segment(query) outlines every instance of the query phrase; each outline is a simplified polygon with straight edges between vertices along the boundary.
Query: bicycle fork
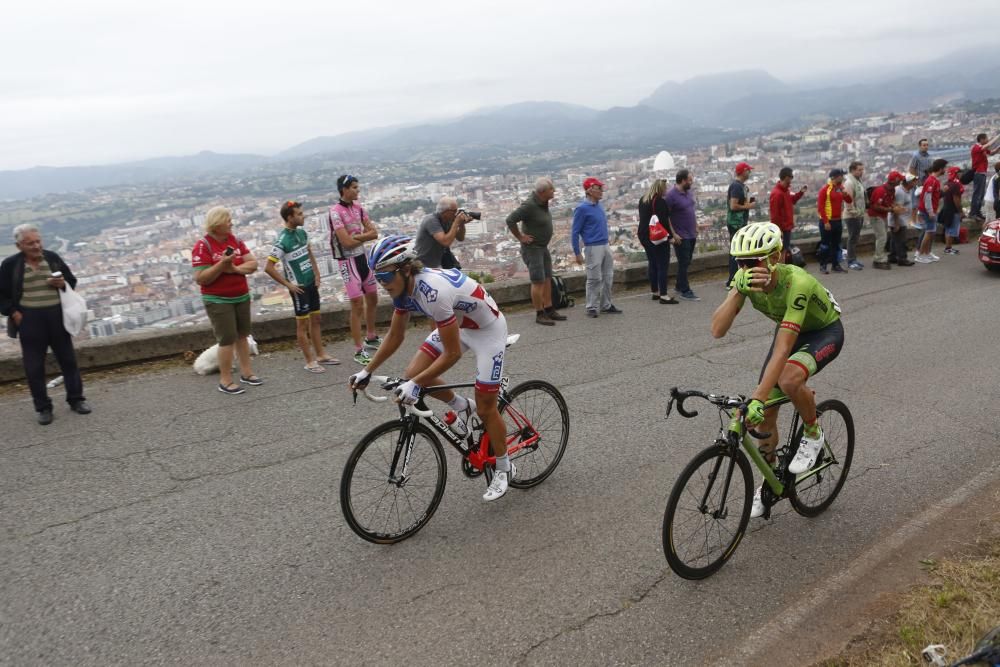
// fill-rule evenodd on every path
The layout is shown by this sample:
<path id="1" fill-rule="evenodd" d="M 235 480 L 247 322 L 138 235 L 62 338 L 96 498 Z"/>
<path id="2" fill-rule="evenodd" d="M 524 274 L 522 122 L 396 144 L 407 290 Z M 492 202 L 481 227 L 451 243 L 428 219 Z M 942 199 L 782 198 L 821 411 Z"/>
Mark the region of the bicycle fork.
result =
<path id="1" fill-rule="evenodd" d="M 728 510 L 726 506 L 733 471 L 736 463 L 735 457 L 730 456 L 729 462 L 726 472 L 726 476 L 718 508 L 711 512 L 712 517 L 717 520 L 724 519 L 728 516 Z M 708 483 L 700 503 L 699 509 L 703 515 L 709 512 L 708 500 L 721 468 L 723 456 L 718 456 L 712 470 L 709 475 Z M 725 441 L 717 441 L 717 444 L 725 445 Z"/>
<path id="2" fill-rule="evenodd" d="M 394 453 L 389 472 L 389 482 L 393 484 L 398 488 L 402 488 L 408 480 L 407 473 L 411 455 L 413 450 L 412 421 L 413 417 L 407 417 L 407 427 L 401 430 Z M 400 459 L 402 456 L 402 464 L 400 469 Z"/>

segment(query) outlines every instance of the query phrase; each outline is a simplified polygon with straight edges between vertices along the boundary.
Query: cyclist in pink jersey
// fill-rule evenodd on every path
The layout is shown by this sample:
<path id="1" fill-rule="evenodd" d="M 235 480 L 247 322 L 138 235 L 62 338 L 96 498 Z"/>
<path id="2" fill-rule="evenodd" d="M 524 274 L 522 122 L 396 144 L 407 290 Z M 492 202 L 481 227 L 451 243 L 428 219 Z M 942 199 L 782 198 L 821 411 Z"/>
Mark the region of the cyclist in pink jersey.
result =
<path id="1" fill-rule="evenodd" d="M 372 249 L 368 260 L 377 280 L 392 297 L 395 308 L 387 336 L 365 369 L 350 377 L 350 384 L 353 389 L 366 387 L 372 372 L 393 355 L 403 342 L 411 313 L 423 314 L 436 322 L 436 328 L 425 340 L 405 371 L 406 381 L 395 390 L 397 401 L 406 404 L 416 403 L 424 387 L 445 384 L 442 375 L 469 349 L 475 354 L 477 369 L 474 403 L 448 389 L 435 392 L 434 397 L 447 403 L 458 413 L 466 425 L 473 409 L 484 424 L 496 461 L 495 475 L 483 498 L 490 502 L 503 496 L 516 472 L 506 452 L 506 428 L 497 406 L 507 337 L 506 320 L 493 299 L 479 283 L 457 270 L 427 269 L 416 259 L 412 240 L 405 236 L 389 236 L 379 241 Z"/>
<path id="2" fill-rule="evenodd" d="M 347 174 L 338 178 L 337 185 L 341 200 L 330 208 L 328 219 L 332 252 L 338 261 L 340 273 L 344 283 L 347 296 L 351 303 L 350 328 L 355 348 L 354 360 L 365 366 L 370 360 L 370 351 L 377 349 L 381 342 L 375 327 L 375 319 L 378 295 L 374 276 L 368 267 L 364 243 L 378 238 L 378 231 L 371 222 L 367 213 L 357 202 L 359 195 L 359 182 L 355 176 Z M 361 321 L 363 317 L 366 325 L 366 336 L 363 342 L 361 335 Z"/>

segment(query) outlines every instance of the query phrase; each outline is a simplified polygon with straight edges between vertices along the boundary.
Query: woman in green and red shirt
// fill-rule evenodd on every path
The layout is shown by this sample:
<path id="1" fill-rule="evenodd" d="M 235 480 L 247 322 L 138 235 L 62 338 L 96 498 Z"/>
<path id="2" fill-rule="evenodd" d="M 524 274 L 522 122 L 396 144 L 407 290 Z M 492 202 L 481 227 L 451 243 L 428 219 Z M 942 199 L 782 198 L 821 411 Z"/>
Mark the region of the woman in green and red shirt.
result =
<path id="1" fill-rule="evenodd" d="M 233 223 L 230 211 L 226 207 L 218 206 L 207 211 L 205 225 L 206 235 L 195 244 L 192 250 L 192 261 L 196 282 L 200 285 L 205 308 L 218 342 L 218 358 L 221 379 L 218 390 L 228 394 L 244 393 L 244 387 L 233 381 L 232 368 L 234 344 L 240 368 L 240 383 L 256 386 L 263 383 L 252 371 L 248 337 L 251 331 L 250 305 L 251 297 L 246 276 L 258 270 L 257 260 L 242 241 L 232 234 Z"/>

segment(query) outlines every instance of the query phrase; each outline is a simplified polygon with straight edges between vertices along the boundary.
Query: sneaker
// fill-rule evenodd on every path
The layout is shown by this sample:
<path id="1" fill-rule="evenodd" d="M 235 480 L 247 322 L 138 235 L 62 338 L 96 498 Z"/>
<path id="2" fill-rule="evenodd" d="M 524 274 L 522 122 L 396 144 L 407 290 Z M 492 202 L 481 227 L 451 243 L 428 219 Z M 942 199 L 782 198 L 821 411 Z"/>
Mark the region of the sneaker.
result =
<path id="1" fill-rule="evenodd" d="M 698 297 L 693 291 L 689 290 L 678 295 L 682 299 L 689 301 L 700 301 L 700 297 Z"/>
<path id="2" fill-rule="evenodd" d="M 37 417 L 39 425 L 50 425 L 53 421 L 53 410 L 50 406 L 49 408 L 45 408 L 39 411 Z"/>
<path id="3" fill-rule="evenodd" d="M 913 266 L 914 262 L 906 259 L 902 259 L 897 261 L 898 266 Z"/>
<path id="4" fill-rule="evenodd" d="M 536 324 L 547 326 L 554 326 L 555 323 L 544 311 L 536 314 Z"/>
<path id="5" fill-rule="evenodd" d="M 607 308 L 601 310 L 602 313 L 615 314 L 622 314 L 622 311 L 612 304 Z"/>
<path id="6" fill-rule="evenodd" d="M 551 320 L 556 321 L 565 321 L 568 319 L 567 316 L 563 315 L 553 308 L 552 309 L 545 311 L 547 315 Z"/>
<path id="7" fill-rule="evenodd" d="M 664 304 L 677 304 L 679 303 L 676 299 L 669 295 L 659 296 L 658 299 L 659 303 Z"/>
<path id="8" fill-rule="evenodd" d="M 835 273 L 845 273 L 847 272 L 844 268 L 839 265 L 834 265 L 831 270 Z"/>
<path id="9" fill-rule="evenodd" d="M 654 291 L 651 296 L 653 301 L 659 300 L 660 297 L 657 292 L 656 294 Z"/>
<path id="10" fill-rule="evenodd" d="M 914 258 L 914 263 L 924 264 L 928 264 L 934 261 L 930 257 L 925 255 L 917 254 Z"/>
<path id="11" fill-rule="evenodd" d="M 762 500 L 762 486 L 756 489 L 753 499 L 750 518 L 757 518 L 763 515 L 765 509 Z"/>
<path id="12" fill-rule="evenodd" d="M 259 386 L 263 384 L 263 380 L 256 375 L 246 376 L 240 375 L 240 383 L 245 384 L 252 386 Z"/>
<path id="13" fill-rule="evenodd" d="M 940 260 L 940 257 L 933 253 L 930 253 L 926 256 L 931 260 L 929 261 L 935 262 Z"/>
<path id="14" fill-rule="evenodd" d="M 483 500 L 488 502 L 496 500 L 504 496 L 508 489 L 510 480 L 516 475 L 516 469 L 513 463 L 511 463 L 511 470 L 508 472 L 495 471 L 491 482 L 483 496 Z"/>
<path id="15" fill-rule="evenodd" d="M 597 318 L 598 316 L 598 312 L 594 309 L 587 309 L 587 316 L 593 318 Z"/>
<path id="16" fill-rule="evenodd" d="M 814 439 L 808 437 L 804 432 L 795 456 L 789 466 L 788 470 L 793 474 L 800 474 L 807 471 L 813 467 L 820 452 L 823 446 L 824 439 L 821 427 L 818 436 Z"/>
<path id="17" fill-rule="evenodd" d="M 857 271 L 863 270 L 864 266 L 860 261 L 855 260 L 848 263 L 848 268 L 852 270 L 859 270 Z"/>
<path id="18" fill-rule="evenodd" d="M 952 248 L 949 247 L 944 250 L 944 254 L 957 255 L 959 254 L 959 250 Z"/>
<path id="19" fill-rule="evenodd" d="M 821 274 L 823 274 L 827 275 L 830 273 L 828 267 L 825 265 L 820 265 L 820 270 Z"/>
<path id="20" fill-rule="evenodd" d="M 377 350 L 380 346 L 384 340 L 379 336 L 377 335 L 373 338 L 364 340 L 363 349 L 372 350 L 372 351 Z"/>
<path id="21" fill-rule="evenodd" d="M 887 262 L 874 262 L 873 265 L 874 269 L 891 270 L 891 265 Z"/>
<path id="22" fill-rule="evenodd" d="M 365 366 L 370 362 L 372 358 L 366 350 L 363 348 L 355 353 L 353 359 L 358 363 Z"/>
<path id="23" fill-rule="evenodd" d="M 231 395 L 235 395 L 242 394 L 245 392 L 244 388 L 234 383 L 230 385 L 225 385 L 221 383 L 218 386 L 218 390 L 223 393 Z"/>

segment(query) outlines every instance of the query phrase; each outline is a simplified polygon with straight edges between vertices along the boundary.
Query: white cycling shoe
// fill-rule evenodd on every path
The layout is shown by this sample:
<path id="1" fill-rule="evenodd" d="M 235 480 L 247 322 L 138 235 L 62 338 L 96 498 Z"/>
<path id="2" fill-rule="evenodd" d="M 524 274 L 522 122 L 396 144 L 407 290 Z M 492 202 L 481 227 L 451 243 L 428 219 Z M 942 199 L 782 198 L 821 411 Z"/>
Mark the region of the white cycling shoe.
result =
<path id="1" fill-rule="evenodd" d="M 750 518 L 756 518 L 761 517 L 764 513 L 765 508 L 764 507 L 761 496 L 763 486 L 756 489 L 753 499 Z"/>
<path id="2" fill-rule="evenodd" d="M 822 429 L 819 428 L 818 436 L 814 439 L 808 437 L 804 432 L 795 456 L 789 466 L 788 470 L 793 474 L 800 474 L 805 472 L 812 468 L 815 464 L 818 456 L 823 446 L 824 440 Z"/>
<path id="3" fill-rule="evenodd" d="M 495 471 L 491 482 L 483 496 L 483 500 L 488 502 L 496 500 L 504 496 L 509 488 L 509 483 L 516 475 L 516 466 L 511 462 L 511 470 L 508 472 Z"/>

